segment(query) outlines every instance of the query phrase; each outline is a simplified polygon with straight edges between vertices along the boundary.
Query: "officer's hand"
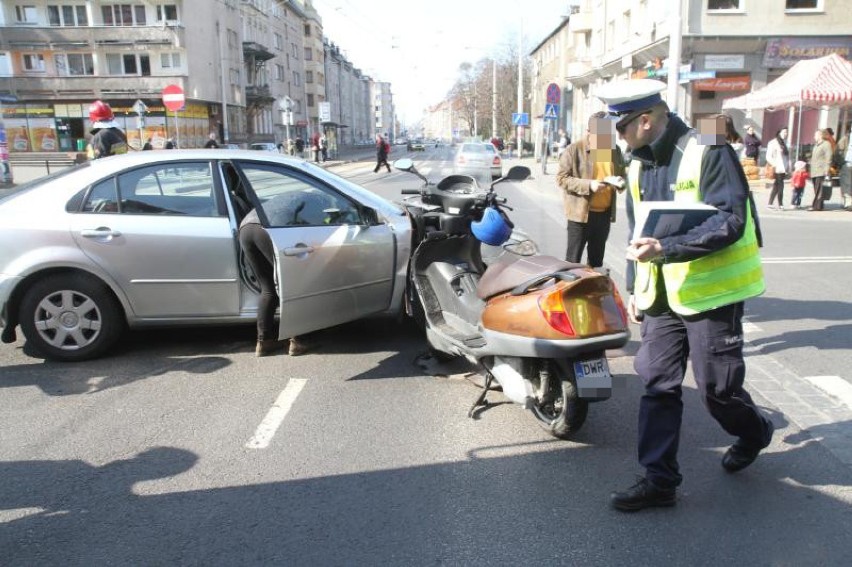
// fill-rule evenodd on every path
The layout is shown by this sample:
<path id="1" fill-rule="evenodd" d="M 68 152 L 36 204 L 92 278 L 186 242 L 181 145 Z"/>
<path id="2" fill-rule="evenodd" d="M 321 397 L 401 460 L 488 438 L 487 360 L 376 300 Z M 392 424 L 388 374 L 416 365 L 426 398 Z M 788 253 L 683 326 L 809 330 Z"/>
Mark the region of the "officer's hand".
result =
<path id="1" fill-rule="evenodd" d="M 658 240 L 650 237 L 644 237 L 632 241 L 628 247 L 626 255 L 627 259 L 642 262 L 646 262 L 662 255 L 662 246 Z"/>
<path id="2" fill-rule="evenodd" d="M 635 299 L 635 297 L 632 293 L 629 297 L 627 309 L 628 317 L 630 321 L 635 324 L 639 324 L 644 317 L 644 313 L 638 308 Z"/>

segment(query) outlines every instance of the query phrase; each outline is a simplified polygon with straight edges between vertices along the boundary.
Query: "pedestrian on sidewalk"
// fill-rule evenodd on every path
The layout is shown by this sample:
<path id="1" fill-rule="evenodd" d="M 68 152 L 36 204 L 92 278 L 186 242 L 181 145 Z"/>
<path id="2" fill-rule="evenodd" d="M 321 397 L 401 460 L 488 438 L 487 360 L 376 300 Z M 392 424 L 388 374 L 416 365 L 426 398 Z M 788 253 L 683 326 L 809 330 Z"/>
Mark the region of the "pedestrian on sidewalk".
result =
<path id="1" fill-rule="evenodd" d="M 326 162 L 328 158 L 328 143 L 327 139 L 324 134 L 320 139 L 320 149 L 322 158 L 322 162 Z"/>
<path id="2" fill-rule="evenodd" d="M 760 138 L 756 136 L 754 128 L 752 125 L 748 125 L 746 129 L 746 135 L 743 141 L 745 147 L 744 152 L 745 157 L 754 160 L 754 165 L 758 165 L 761 142 Z"/>
<path id="3" fill-rule="evenodd" d="M 840 182 L 844 208 L 845 209 L 852 212 L 852 144 L 850 144 L 850 134 L 852 134 L 852 128 L 850 128 L 838 143 L 837 151 L 841 153 Z"/>
<path id="4" fill-rule="evenodd" d="M 675 180 L 677 201 L 712 204 L 719 212 L 687 233 L 661 238 L 642 237 L 632 240 L 627 249 L 628 314 L 632 322 L 641 321 L 641 346 L 633 364 L 646 389 L 639 404 L 638 445 L 639 461 L 646 473 L 632 488 L 611 493 L 611 505 L 619 511 L 636 511 L 649 507 L 674 506 L 682 479 L 677 458 L 683 410 L 682 385 L 689 360 L 701 400 L 711 415 L 735 440 L 722 457 L 721 466 L 731 474 L 748 467 L 771 441 L 774 429 L 744 388 L 743 330 L 742 319 L 745 300 L 761 294 L 765 288 L 759 253 L 760 234 L 745 174 L 730 144 L 699 144 L 697 133 L 668 109 L 660 94 L 668 85 L 651 79 L 610 82 L 596 93 L 618 119 L 615 127 L 630 148 L 633 156 L 628 169 L 629 190 L 625 198 L 630 232 L 636 224 L 635 209 L 640 202 L 672 201 L 676 198 L 669 180 Z"/>
<path id="5" fill-rule="evenodd" d="M 795 208 L 800 208 L 804 191 L 808 178 L 807 164 L 804 161 L 800 160 L 795 163 L 791 181 L 792 187 L 791 205 Z"/>
<path id="6" fill-rule="evenodd" d="M 770 195 L 768 205 L 770 209 L 779 208 L 783 208 L 783 194 L 786 175 L 789 170 L 789 151 L 786 144 L 786 139 L 788 131 L 786 127 L 779 129 L 775 137 L 767 144 L 766 163 L 774 168 L 774 173 L 773 186 Z M 778 202 L 778 206 L 773 206 L 777 197 Z"/>
<path id="7" fill-rule="evenodd" d="M 376 139 L 375 145 L 376 149 L 377 161 L 374 171 L 376 174 L 383 165 L 386 167 L 388 172 L 391 172 L 391 168 L 388 162 L 388 156 L 390 152 L 390 144 L 383 138 L 381 134 L 377 134 L 375 139 Z"/>
<path id="8" fill-rule="evenodd" d="M 822 130 L 817 130 L 814 135 L 814 145 L 812 151 L 810 165 L 810 171 L 814 192 L 814 199 L 808 211 L 824 211 L 824 206 L 825 194 L 824 181 L 829 172 L 829 168 L 831 163 L 832 151 L 830 142 L 826 138 L 826 133 Z"/>
<path id="9" fill-rule="evenodd" d="M 625 167 L 623 156 L 615 141 L 614 123 L 605 112 L 597 112 L 590 117 L 584 138 L 568 146 L 561 154 L 556 182 L 563 194 L 564 208 L 567 221 L 567 236 L 566 261 L 580 264 L 585 248 L 587 255 L 587 264 L 593 267 L 602 267 L 611 224 L 615 222 L 616 210 L 616 191 L 620 192 L 624 189 Z"/>

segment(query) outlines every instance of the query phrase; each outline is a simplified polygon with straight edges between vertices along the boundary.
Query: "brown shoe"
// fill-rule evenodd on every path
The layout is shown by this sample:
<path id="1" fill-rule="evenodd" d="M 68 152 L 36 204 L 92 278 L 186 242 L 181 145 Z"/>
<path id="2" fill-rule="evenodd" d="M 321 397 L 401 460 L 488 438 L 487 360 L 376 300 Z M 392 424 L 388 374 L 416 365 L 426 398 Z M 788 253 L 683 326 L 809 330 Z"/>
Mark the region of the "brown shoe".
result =
<path id="1" fill-rule="evenodd" d="M 288 354 L 291 356 L 298 356 L 304 354 L 308 349 L 304 343 L 299 341 L 295 338 L 291 338 L 289 341 L 289 347 Z"/>
<path id="2" fill-rule="evenodd" d="M 278 350 L 282 350 L 284 346 L 284 341 L 274 340 L 258 340 L 257 343 L 255 352 L 257 357 L 263 357 L 272 354 Z"/>

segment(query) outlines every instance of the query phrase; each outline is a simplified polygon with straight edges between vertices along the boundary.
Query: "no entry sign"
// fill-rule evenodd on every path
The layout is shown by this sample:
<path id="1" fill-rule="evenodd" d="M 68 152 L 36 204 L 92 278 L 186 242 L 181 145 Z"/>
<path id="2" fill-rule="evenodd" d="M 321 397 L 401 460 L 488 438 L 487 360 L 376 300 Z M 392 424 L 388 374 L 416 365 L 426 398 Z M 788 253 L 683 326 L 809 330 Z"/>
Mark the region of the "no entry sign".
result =
<path id="1" fill-rule="evenodd" d="M 162 100 L 164 105 L 168 110 L 176 112 L 184 108 L 185 102 L 185 96 L 181 87 L 177 85 L 167 85 L 162 92 Z"/>

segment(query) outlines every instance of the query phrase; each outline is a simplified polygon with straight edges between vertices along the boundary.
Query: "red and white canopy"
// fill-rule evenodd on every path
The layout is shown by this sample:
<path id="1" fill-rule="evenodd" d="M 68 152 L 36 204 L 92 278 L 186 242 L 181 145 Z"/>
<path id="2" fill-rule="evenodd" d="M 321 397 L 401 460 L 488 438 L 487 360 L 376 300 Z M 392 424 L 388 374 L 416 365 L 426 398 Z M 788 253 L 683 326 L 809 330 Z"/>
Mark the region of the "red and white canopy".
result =
<path id="1" fill-rule="evenodd" d="M 723 109 L 757 109 L 772 108 L 776 109 L 799 105 L 815 107 L 824 106 L 852 106 L 852 64 L 836 53 L 821 58 L 799 61 L 779 78 L 765 86 L 748 94 L 723 101 Z"/>

